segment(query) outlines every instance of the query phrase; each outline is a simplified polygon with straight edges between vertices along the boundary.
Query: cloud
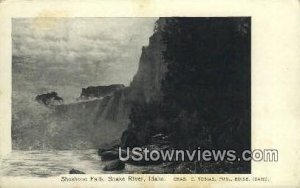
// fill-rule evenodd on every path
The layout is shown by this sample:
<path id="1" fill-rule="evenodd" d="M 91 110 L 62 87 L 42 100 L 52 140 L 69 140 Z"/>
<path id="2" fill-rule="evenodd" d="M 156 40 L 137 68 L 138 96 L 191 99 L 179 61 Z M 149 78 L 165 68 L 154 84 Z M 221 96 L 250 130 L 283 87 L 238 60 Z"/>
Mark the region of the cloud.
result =
<path id="1" fill-rule="evenodd" d="M 154 24 L 157 18 L 41 18 L 37 19 L 33 18 L 18 18 L 13 20 L 12 24 L 13 28 L 12 32 L 13 52 L 13 74 L 16 85 L 32 85 L 29 87 L 12 87 L 17 92 L 26 92 L 30 93 L 39 91 L 43 88 L 55 88 L 66 98 L 72 100 L 80 94 L 74 95 L 74 89 L 80 92 L 81 88 L 90 85 L 104 85 L 118 83 L 129 84 L 137 70 L 138 62 L 142 46 L 147 45 L 149 38 L 153 32 Z M 65 90 L 67 87 L 69 91 Z"/>

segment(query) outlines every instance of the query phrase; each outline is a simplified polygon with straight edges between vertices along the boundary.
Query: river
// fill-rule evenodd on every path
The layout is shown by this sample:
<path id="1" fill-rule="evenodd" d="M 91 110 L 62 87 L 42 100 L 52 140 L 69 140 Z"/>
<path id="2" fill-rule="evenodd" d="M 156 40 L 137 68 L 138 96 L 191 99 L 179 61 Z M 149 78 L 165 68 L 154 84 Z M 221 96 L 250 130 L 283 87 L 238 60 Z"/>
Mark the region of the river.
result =
<path id="1" fill-rule="evenodd" d="M 126 164 L 125 169 L 121 171 L 108 172 L 102 170 L 106 162 L 102 162 L 100 157 L 97 154 L 97 150 L 36 150 L 26 151 L 14 150 L 8 155 L 2 158 L 0 162 L 0 176 L 27 177 L 51 177 L 58 176 L 64 174 L 68 174 L 72 168 L 85 172 L 87 174 L 117 173 L 140 173 L 144 171 L 151 172 L 149 171 L 154 171 L 158 172 L 161 167 L 160 165 L 156 166 L 142 166 L 144 167 L 130 165 Z"/>

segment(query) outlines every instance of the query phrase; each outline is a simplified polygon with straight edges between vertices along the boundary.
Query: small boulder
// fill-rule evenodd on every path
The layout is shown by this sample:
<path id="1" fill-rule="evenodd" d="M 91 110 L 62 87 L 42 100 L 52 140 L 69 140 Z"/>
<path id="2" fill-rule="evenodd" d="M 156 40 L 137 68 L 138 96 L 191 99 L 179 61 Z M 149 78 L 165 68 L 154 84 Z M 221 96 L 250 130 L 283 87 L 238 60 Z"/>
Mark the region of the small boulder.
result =
<path id="1" fill-rule="evenodd" d="M 83 172 L 75 169 L 71 169 L 69 172 L 69 174 L 86 174 Z"/>
<path id="2" fill-rule="evenodd" d="M 120 140 L 114 140 L 114 141 L 107 143 L 105 143 L 101 144 L 98 150 L 98 155 L 101 156 L 102 156 L 102 153 L 108 151 L 115 150 L 119 149 L 117 148 L 120 147 Z"/>
<path id="3" fill-rule="evenodd" d="M 98 150 L 98 155 L 101 156 L 103 155 L 101 154 L 107 151 L 111 150 L 111 147 L 110 149 L 100 148 Z"/>
<path id="4" fill-rule="evenodd" d="M 103 161 L 107 161 L 112 160 L 119 159 L 119 155 L 118 151 L 114 151 L 114 150 L 112 151 L 106 151 L 102 152 L 100 156 L 101 156 L 101 160 Z"/>
<path id="5" fill-rule="evenodd" d="M 103 169 L 105 171 L 110 171 L 123 170 L 125 167 L 125 163 L 124 163 L 121 161 L 117 159 L 118 160 L 114 160 L 110 162 L 106 165 L 105 166 Z"/>
<path id="6" fill-rule="evenodd" d="M 131 151 L 129 154 L 129 158 L 126 162 L 129 164 L 139 166 L 156 165 L 158 165 L 164 162 L 162 158 L 158 158 L 158 160 L 144 160 L 146 159 L 145 152 L 141 151 L 143 152 L 140 152 L 140 155 L 143 155 L 142 160 L 133 160 L 133 154 Z M 147 148 L 148 151 L 151 152 L 155 150 L 156 151 L 160 153 L 169 149 L 171 147 L 168 145 L 164 145 L 160 146 L 152 144 L 151 145 L 147 145 L 142 147 L 142 150 L 145 150 Z M 123 155 L 121 156 L 126 155 L 126 153 L 122 154 Z"/>

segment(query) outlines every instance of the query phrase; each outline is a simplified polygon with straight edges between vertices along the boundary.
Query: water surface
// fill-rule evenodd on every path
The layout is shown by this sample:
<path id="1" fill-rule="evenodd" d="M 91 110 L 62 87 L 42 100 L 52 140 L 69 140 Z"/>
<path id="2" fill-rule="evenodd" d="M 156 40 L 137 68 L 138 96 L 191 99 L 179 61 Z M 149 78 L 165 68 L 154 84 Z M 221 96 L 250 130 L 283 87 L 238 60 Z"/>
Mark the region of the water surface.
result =
<path id="1" fill-rule="evenodd" d="M 160 166 L 154 166 L 140 167 L 126 164 L 125 170 L 120 171 L 108 172 L 102 170 L 106 163 L 101 161 L 101 158 L 97 154 L 97 150 L 38 150 L 26 151 L 15 151 L 1 159 L 0 164 L 0 176 L 10 176 L 33 177 L 51 177 L 69 173 L 69 170 L 73 168 L 84 172 L 88 174 L 116 173 L 139 173 L 143 171 L 153 171 Z"/>

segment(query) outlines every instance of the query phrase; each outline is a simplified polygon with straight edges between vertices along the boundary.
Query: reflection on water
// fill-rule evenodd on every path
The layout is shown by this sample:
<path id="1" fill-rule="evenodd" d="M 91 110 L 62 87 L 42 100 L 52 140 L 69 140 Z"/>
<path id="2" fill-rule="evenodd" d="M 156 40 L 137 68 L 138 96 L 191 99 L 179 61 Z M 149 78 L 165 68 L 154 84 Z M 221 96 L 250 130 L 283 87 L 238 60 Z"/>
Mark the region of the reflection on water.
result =
<path id="1" fill-rule="evenodd" d="M 102 171 L 105 164 L 97 154 L 97 150 L 66 150 L 62 151 L 54 150 L 50 151 L 44 150 L 37 150 L 33 151 L 14 151 L 9 155 L 1 159 L 0 166 L 0 176 L 13 176 L 36 177 L 45 177 L 58 176 L 62 174 L 68 174 L 69 170 L 73 168 L 84 172 L 88 174 L 92 174 L 111 173 L 113 172 Z M 119 171 L 114 171 L 113 173 L 133 173 L 152 170 L 153 171 L 160 166 L 155 166 L 139 167 L 126 164 L 125 170 Z"/>

